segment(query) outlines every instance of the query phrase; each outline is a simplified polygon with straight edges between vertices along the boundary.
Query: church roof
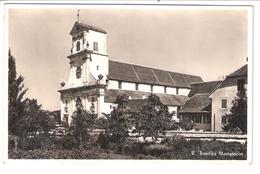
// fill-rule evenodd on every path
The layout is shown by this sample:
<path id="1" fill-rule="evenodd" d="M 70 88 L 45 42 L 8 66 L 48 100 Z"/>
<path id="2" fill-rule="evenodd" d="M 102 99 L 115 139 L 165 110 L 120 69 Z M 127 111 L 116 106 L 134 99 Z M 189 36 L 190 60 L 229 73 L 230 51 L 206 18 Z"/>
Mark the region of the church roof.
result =
<path id="1" fill-rule="evenodd" d="M 185 113 L 202 112 L 204 111 L 209 112 L 205 110 L 211 103 L 211 99 L 209 97 L 210 93 L 205 93 L 207 94 L 195 94 L 194 96 L 187 100 L 183 107 L 179 112 L 180 113 Z"/>
<path id="2" fill-rule="evenodd" d="M 201 77 L 192 75 L 184 74 L 157 69 L 153 68 L 145 67 L 137 65 L 124 63 L 110 60 L 109 63 L 109 79 L 114 80 L 125 81 L 130 82 L 141 83 L 157 85 L 167 86 L 172 87 L 176 87 L 191 88 L 191 83 L 201 82 L 203 81 Z"/>
<path id="3" fill-rule="evenodd" d="M 142 99 L 144 94 L 147 98 L 151 93 L 147 92 L 136 91 L 124 90 L 108 89 L 105 91 L 105 95 L 104 100 L 106 103 L 114 103 L 118 95 L 126 94 L 131 97 L 132 100 Z M 155 93 L 160 99 L 163 104 L 169 106 L 183 106 L 185 102 L 188 98 L 187 96 L 175 95 L 165 94 L 159 93 Z"/>
<path id="4" fill-rule="evenodd" d="M 218 85 L 223 81 L 211 81 L 209 82 L 202 82 L 191 84 L 191 89 L 188 95 L 189 98 L 193 96 L 198 93 L 210 93 L 215 89 L 219 86 Z"/>
<path id="5" fill-rule="evenodd" d="M 70 35 L 73 35 L 79 32 L 86 30 L 86 31 L 90 30 L 95 31 L 106 34 L 107 32 L 104 30 L 98 27 L 92 25 L 88 25 L 83 23 L 77 22 L 75 22 L 70 32 Z"/>

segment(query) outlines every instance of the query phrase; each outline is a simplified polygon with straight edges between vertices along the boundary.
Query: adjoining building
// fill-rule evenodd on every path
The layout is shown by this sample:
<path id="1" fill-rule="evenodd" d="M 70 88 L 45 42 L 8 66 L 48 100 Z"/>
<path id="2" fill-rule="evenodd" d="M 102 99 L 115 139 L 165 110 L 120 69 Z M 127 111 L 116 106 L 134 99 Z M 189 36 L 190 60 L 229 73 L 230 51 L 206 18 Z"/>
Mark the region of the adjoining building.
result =
<path id="1" fill-rule="evenodd" d="M 194 124 L 193 130 L 194 129 L 196 130 L 211 131 L 211 100 L 209 97 L 212 91 L 216 89 L 217 87 L 221 82 L 222 81 L 212 81 L 210 82 L 206 82 L 191 84 L 191 90 L 188 96 L 189 98 L 185 103 L 181 110 L 178 112 L 178 116 L 181 122 L 184 123 L 190 124 Z"/>
<path id="2" fill-rule="evenodd" d="M 249 66 L 245 65 L 244 66 L 240 68 L 226 77 L 222 83 L 213 91 L 209 97 L 212 99 L 212 116 L 211 114 L 212 119 L 211 130 L 215 132 L 221 132 L 223 127 L 223 123 L 224 125 L 227 121 L 225 115 L 230 112 L 231 107 L 233 106 L 232 102 L 236 96 L 238 92 L 243 91 L 241 90 L 247 89 L 247 85 L 248 81 L 247 80 L 247 75 L 248 67 Z M 247 115 L 244 116 L 247 117 Z"/>
<path id="3" fill-rule="evenodd" d="M 109 60 L 109 57 L 107 53 L 107 32 L 100 28 L 77 22 L 76 21 L 70 33 L 72 37 L 72 46 L 69 57 L 70 62 L 70 72 L 69 77 L 66 83 L 61 83 L 62 87 L 59 91 L 61 95 L 60 99 L 61 103 L 61 116 L 62 120 L 70 123 L 72 114 L 75 109 L 76 100 L 82 102 L 84 109 L 93 111 L 97 113 L 98 117 L 102 117 L 103 113 L 108 113 L 112 110 L 115 100 L 118 95 L 126 93 L 129 97 L 130 100 L 138 100 L 146 98 L 149 94 L 154 93 L 159 96 L 163 104 L 167 105 L 170 112 L 174 112 L 177 113 L 178 108 L 184 105 L 185 101 L 188 99 L 188 95 L 191 89 L 191 83 L 202 82 L 202 78 L 198 76 L 173 72 L 152 68 Z"/>

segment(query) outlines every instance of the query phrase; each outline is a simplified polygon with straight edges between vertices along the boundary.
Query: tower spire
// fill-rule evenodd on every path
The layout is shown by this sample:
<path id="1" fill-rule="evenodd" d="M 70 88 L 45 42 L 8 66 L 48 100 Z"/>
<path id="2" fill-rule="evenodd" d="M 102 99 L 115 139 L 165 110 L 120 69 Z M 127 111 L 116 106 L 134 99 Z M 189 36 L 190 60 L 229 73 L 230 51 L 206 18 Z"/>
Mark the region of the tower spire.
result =
<path id="1" fill-rule="evenodd" d="M 77 10 L 77 21 L 79 22 L 80 10 Z"/>

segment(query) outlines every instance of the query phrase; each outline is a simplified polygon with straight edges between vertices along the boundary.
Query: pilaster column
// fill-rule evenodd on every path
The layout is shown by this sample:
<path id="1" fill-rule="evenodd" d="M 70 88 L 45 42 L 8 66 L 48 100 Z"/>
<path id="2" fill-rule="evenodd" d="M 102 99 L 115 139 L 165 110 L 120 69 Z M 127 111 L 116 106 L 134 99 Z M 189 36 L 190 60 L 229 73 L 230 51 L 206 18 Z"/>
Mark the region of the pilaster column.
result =
<path id="1" fill-rule="evenodd" d="M 105 93 L 104 92 L 104 88 L 99 88 L 99 94 L 97 98 L 97 117 L 99 118 L 103 117 L 102 113 L 105 112 L 104 109 L 104 97 Z"/>

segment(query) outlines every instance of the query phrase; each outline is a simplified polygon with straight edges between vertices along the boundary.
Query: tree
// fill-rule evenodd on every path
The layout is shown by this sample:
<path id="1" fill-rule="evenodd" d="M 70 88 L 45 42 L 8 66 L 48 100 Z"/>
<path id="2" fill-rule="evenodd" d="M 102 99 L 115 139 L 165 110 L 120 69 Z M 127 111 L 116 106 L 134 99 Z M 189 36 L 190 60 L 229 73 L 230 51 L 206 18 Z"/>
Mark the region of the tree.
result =
<path id="1" fill-rule="evenodd" d="M 24 89 L 24 83 L 23 85 L 24 78 L 20 74 L 17 78 L 16 65 L 15 60 L 10 51 L 9 50 L 8 68 L 9 66 L 8 79 L 8 133 L 11 138 L 14 142 L 15 146 L 15 151 L 17 150 L 18 138 L 18 136 L 21 136 L 21 130 L 23 129 L 19 129 L 20 127 L 21 120 L 24 119 L 24 107 L 23 98 L 27 90 L 28 89 Z"/>
<path id="2" fill-rule="evenodd" d="M 21 135 L 22 133 L 23 137 L 24 137 L 28 135 L 28 133 L 32 133 L 34 136 L 35 139 L 37 133 L 45 132 L 43 133 L 46 135 L 48 135 L 49 130 L 53 129 L 55 128 L 55 124 L 54 119 L 50 111 L 44 110 L 41 109 L 41 105 L 38 104 L 36 99 L 31 99 L 27 98 L 23 101 L 24 107 L 24 117 L 22 117 L 19 121 L 19 130 Z"/>
<path id="3" fill-rule="evenodd" d="M 108 127 L 107 126 L 106 133 L 108 133 L 110 136 L 111 134 L 111 141 L 115 143 L 122 143 L 127 139 L 128 135 L 128 119 L 130 116 L 130 114 L 128 110 L 126 110 L 126 105 L 128 101 L 128 99 L 127 95 L 123 94 L 124 95 L 117 96 L 116 101 L 117 107 L 112 110 L 111 113 L 106 115 Z"/>
<path id="4" fill-rule="evenodd" d="M 247 97 L 246 90 L 244 89 L 240 91 L 239 91 L 236 96 L 232 102 L 233 106 L 231 107 L 230 112 L 229 114 L 226 114 L 227 123 L 223 125 L 224 132 L 225 131 L 233 132 L 238 130 L 239 128 L 242 132 L 243 133 L 247 133 Z"/>
<path id="5" fill-rule="evenodd" d="M 168 107 L 162 104 L 159 97 L 153 94 L 151 94 L 146 100 L 144 105 L 142 108 L 140 113 L 136 117 L 136 131 L 141 132 L 144 139 L 144 141 L 146 137 L 152 137 L 152 140 L 157 140 L 157 139 L 160 135 L 164 135 L 166 134 L 166 130 L 169 128 L 172 116 L 168 111 Z"/>
<path id="6" fill-rule="evenodd" d="M 75 140 L 77 144 L 81 149 L 86 141 L 87 143 L 87 141 L 89 137 L 89 131 L 92 127 L 94 124 L 96 116 L 96 114 L 94 114 L 94 112 L 85 111 L 83 108 L 80 98 L 78 98 L 76 102 L 76 109 L 73 114 L 72 116 L 72 120 L 71 125 L 69 129 L 70 129 Z"/>

